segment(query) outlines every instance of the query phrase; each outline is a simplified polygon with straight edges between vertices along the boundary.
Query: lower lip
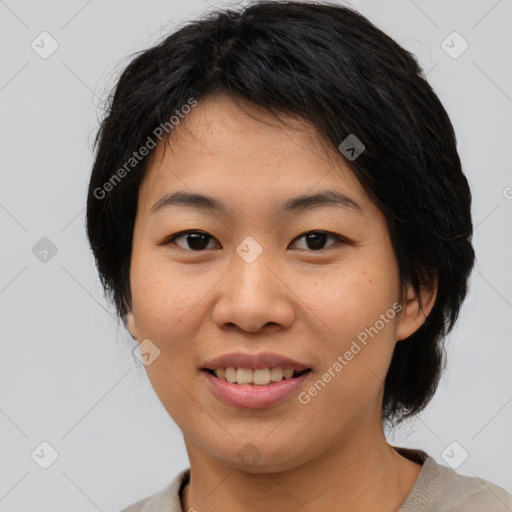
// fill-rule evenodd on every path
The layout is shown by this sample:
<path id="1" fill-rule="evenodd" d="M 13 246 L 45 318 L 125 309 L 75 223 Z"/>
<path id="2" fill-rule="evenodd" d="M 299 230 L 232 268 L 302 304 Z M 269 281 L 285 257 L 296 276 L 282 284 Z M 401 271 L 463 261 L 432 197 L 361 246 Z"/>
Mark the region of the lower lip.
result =
<path id="1" fill-rule="evenodd" d="M 202 371 L 205 375 L 213 389 L 215 395 L 229 405 L 241 408 L 263 408 L 275 405 L 285 400 L 296 393 L 311 372 L 311 370 L 297 377 L 274 382 L 267 385 L 233 384 L 218 378 L 206 371 Z"/>

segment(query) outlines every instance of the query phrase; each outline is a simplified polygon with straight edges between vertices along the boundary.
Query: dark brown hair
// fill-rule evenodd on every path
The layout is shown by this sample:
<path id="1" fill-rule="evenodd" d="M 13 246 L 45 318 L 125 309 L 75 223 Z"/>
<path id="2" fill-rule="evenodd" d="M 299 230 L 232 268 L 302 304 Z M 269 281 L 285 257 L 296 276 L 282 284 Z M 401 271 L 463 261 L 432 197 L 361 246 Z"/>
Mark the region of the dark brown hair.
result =
<path id="1" fill-rule="evenodd" d="M 422 410 L 434 395 L 444 364 L 443 338 L 454 326 L 467 291 L 467 282 L 474 263 L 470 189 L 461 168 L 453 127 L 443 106 L 425 78 L 414 57 L 362 15 L 349 8 L 331 3 L 259 1 L 240 9 L 219 9 L 184 25 L 155 46 L 139 53 L 125 69 L 113 90 L 95 142 L 96 156 L 90 181 L 87 205 L 87 232 L 103 285 L 124 323 L 131 302 L 129 276 L 132 238 L 139 186 L 145 174 L 152 150 L 130 169 L 125 163 L 155 135 L 155 131 L 192 98 L 198 101 L 219 90 L 275 113 L 287 113 L 310 122 L 325 141 L 337 148 L 347 136 L 354 133 L 366 148 L 357 159 L 347 162 L 369 196 L 386 216 L 403 284 L 411 283 L 418 293 L 420 284 L 439 279 L 435 304 L 425 323 L 407 339 L 397 342 L 385 383 L 382 419 L 399 421 Z"/>

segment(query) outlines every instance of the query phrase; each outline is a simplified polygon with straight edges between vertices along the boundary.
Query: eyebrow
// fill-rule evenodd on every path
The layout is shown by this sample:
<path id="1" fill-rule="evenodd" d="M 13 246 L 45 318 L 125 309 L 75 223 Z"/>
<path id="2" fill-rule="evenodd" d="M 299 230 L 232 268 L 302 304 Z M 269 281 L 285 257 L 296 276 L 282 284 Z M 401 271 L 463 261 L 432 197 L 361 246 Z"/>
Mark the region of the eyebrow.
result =
<path id="1" fill-rule="evenodd" d="M 341 192 L 327 189 L 310 195 L 304 194 L 286 200 L 278 211 L 286 213 L 303 211 L 315 208 L 328 206 L 345 208 L 359 214 L 364 214 L 364 211 L 357 201 Z M 165 195 L 156 202 L 151 208 L 150 213 L 154 213 L 170 207 L 178 206 L 201 209 L 215 213 L 223 214 L 227 214 L 228 210 L 222 202 L 215 198 L 206 195 L 181 191 L 177 191 Z"/>

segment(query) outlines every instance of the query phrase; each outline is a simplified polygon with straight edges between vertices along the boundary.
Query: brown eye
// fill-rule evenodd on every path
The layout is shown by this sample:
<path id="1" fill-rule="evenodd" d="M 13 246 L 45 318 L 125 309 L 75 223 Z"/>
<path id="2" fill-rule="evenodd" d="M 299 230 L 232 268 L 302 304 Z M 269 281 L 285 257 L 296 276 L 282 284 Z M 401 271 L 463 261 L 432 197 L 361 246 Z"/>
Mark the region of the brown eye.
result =
<path id="1" fill-rule="evenodd" d="M 326 242 L 329 238 L 343 242 L 343 240 L 340 236 L 336 235 L 323 231 L 311 231 L 300 236 L 296 240 L 304 239 L 306 243 L 306 249 L 310 249 L 316 251 L 321 250 L 327 248 L 323 246 L 325 246 Z"/>
<path id="2" fill-rule="evenodd" d="M 200 251 L 211 248 L 213 247 L 208 247 L 208 243 L 214 238 L 212 236 L 204 232 L 198 231 L 186 231 L 174 235 L 165 242 L 165 245 L 174 244 L 183 249 L 187 250 L 196 251 Z M 185 240 L 184 245 L 181 245 L 175 241 L 183 239 Z"/>
<path id="3" fill-rule="evenodd" d="M 164 246 L 173 244 L 185 250 L 189 251 L 198 252 L 214 248 L 208 244 L 215 239 L 206 232 L 189 230 L 173 235 L 164 242 Z M 294 240 L 295 245 L 302 238 L 305 242 L 305 247 L 297 247 L 303 249 L 314 251 L 320 251 L 328 248 L 336 244 L 325 245 L 329 239 L 343 243 L 344 239 L 338 235 L 322 231 L 316 230 L 304 234 Z"/>

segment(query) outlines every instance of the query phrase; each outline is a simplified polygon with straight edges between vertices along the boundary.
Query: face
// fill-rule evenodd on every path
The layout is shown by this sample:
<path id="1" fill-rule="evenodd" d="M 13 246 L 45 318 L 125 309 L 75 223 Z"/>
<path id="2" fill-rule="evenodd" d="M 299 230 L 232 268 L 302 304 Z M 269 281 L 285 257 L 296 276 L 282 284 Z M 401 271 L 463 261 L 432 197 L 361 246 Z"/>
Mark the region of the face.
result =
<path id="1" fill-rule="evenodd" d="M 152 347 L 146 368 L 151 384 L 165 408 L 183 432 L 188 448 L 216 463 L 245 468 L 251 459 L 250 471 L 274 471 L 288 469 L 337 451 L 356 436 L 373 436 L 380 428 L 383 383 L 397 339 L 406 338 L 422 324 L 411 296 L 405 296 L 401 312 L 398 269 L 384 216 L 369 198 L 339 154 L 322 144 L 308 125 L 292 118 L 283 126 L 272 117 L 245 104 L 243 112 L 231 99 L 218 94 L 199 103 L 176 129 L 175 140 L 156 149 L 139 192 L 130 271 L 132 302 L 128 320 L 130 331 L 144 347 Z M 231 366 L 255 370 L 252 378 L 260 382 L 283 378 L 277 367 L 295 369 L 295 376 L 265 384 L 238 384 L 212 375 L 211 370 Z M 210 196 L 221 208 L 209 208 L 206 201 L 165 200 L 165 196 L 178 192 Z M 228 380 L 247 378 L 249 372 L 228 370 Z M 238 353 L 239 359 L 214 362 L 217 358 Z M 294 197 L 319 195 L 316 199 L 294 201 Z"/>

